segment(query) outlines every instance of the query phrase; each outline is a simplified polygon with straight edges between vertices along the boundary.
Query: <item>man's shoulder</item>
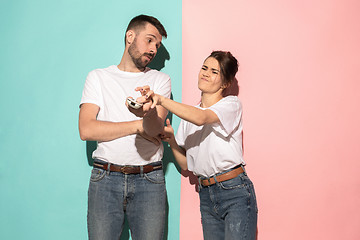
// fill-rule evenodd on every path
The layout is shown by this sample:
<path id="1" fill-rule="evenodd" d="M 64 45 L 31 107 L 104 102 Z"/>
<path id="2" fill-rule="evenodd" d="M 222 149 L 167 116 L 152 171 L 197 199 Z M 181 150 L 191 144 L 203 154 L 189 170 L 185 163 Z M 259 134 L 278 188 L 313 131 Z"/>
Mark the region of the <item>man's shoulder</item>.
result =
<path id="1" fill-rule="evenodd" d="M 146 74 L 150 76 L 153 76 L 163 78 L 169 78 L 171 77 L 167 74 L 162 72 L 155 69 L 152 69 L 147 67 L 145 71 L 145 75 Z"/>
<path id="2" fill-rule="evenodd" d="M 89 74 L 93 74 L 107 72 L 114 72 L 114 66 L 116 65 L 111 65 L 111 66 L 104 68 L 98 68 L 93 70 L 89 72 Z"/>

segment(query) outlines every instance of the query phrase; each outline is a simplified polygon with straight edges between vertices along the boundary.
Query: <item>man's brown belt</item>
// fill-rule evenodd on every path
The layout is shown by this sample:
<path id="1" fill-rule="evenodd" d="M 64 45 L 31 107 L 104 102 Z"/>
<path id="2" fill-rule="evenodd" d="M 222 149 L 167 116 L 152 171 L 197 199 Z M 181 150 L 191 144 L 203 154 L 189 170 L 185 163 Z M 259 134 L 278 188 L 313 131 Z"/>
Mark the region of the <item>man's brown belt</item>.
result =
<path id="1" fill-rule="evenodd" d="M 232 179 L 236 177 L 240 174 L 244 172 L 244 170 L 242 166 L 239 166 L 239 167 L 235 169 L 220 175 L 217 175 L 216 177 L 216 181 L 215 181 L 214 177 L 213 177 L 206 179 L 201 179 L 201 184 L 204 186 L 209 186 L 215 184 L 216 182 L 221 182 Z"/>
<path id="2" fill-rule="evenodd" d="M 105 170 L 109 170 L 112 172 L 120 172 L 126 174 L 137 174 L 141 173 L 141 167 L 139 166 L 122 166 L 106 163 L 100 163 L 94 162 L 93 166 L 97 168 L 100 168 Z M 152 164 L 142 166 L 143 170 L 142 172 L 144 173 L 148 173 L 155 170 L 163 168 L 162 167 L 161 162 L 159 165 L 150 165 Z"/>

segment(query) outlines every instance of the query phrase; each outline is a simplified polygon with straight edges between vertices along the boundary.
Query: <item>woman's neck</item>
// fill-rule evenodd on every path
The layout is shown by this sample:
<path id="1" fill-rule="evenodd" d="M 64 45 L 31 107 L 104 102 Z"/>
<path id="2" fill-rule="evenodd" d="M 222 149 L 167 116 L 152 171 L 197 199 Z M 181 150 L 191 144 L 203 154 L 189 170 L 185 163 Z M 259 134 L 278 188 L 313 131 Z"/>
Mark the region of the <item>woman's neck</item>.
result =
<path id="1" fill-rule="evenodd" d="M 203 108 L 207 108 L 213 105 L 222 99 L 223 97 L 221 93 L 222 92 L 213 94 L 215 93 L 210 94 L 208 93 L 203 93 L 202 91 L 201 98 L 201 102 L 200 106 Z"/>

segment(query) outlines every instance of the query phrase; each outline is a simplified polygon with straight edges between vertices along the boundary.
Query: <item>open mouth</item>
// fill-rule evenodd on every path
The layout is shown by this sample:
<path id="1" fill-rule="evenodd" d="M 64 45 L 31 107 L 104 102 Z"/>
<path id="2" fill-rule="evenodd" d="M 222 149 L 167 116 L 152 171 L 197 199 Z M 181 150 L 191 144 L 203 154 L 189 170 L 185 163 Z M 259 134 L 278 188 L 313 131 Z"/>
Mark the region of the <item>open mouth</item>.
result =
<path id="1" fill-rule="evenodd" d="M 153 58 L 153 56 L 152 55 L 144 54 L 144 55 L 150 62 Z"/>

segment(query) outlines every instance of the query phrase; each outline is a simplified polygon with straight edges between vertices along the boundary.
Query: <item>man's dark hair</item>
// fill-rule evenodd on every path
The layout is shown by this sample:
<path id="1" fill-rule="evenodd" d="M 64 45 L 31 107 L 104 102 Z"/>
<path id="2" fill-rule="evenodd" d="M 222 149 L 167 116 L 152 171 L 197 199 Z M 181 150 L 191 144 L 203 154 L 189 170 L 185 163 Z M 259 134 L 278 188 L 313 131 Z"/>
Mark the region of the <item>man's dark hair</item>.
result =
<path id="1" fill-rule="evenodd" d="M 130 21 L 130 22 L 126 30 L 126 32 L 130 30 L 135 30 L 135 31 L 141 28 L 145 27 L 146 23 L 149 23 L 156 27 L 159 32 L 162 36 L 166 38 L 167 37 L 167 33 L 164 27 L 160 22 L 159 20 L 154 17 L 146 15 L 140 15 L 135 17 Z M 125 38 L 126 40 L 126 35 Z"/>

